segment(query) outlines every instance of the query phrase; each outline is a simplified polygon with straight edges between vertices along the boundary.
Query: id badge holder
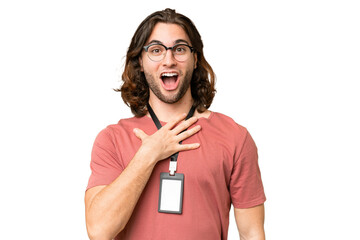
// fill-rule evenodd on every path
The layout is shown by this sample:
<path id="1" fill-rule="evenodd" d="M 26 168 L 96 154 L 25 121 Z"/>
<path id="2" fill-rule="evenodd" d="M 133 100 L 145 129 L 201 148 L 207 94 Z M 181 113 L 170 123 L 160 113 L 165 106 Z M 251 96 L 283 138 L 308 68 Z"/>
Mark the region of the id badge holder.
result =
<path id="1" fill-rule="evenodd" d="M 184 174 L 176 173 L 172 175 L 168 172 L 161 172 L 160 175 L 160 186 L 159 197 L 158 212 L 163 213 L 182 214 L 183 196 L 184 178 Z"/>

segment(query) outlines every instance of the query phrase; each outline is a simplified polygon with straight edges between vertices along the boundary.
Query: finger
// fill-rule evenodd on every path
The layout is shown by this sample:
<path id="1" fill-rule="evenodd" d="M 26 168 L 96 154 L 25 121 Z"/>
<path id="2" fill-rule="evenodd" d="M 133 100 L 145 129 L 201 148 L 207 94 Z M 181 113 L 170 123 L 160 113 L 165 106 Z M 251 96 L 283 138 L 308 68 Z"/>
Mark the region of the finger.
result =
<path id="1" fill-rule="evenodd" d="M 175 134 L 179 134 L 180 133 L 191 126 L 195 123 L 197 122 L 198 118 L 196 117 L 192 117 L 189 119 L 184 121 L 173 129 L 173 131 Z"/>
<path id="2" fill-rule="evenodd" d="M 191 136 L 195 134 L 201 130 L 201 126 L 199 125 L 196 126 L 183 132 L 176 136 L 177 137 L 177 141 L 179 141 L 179 142 L 190 137 Z"/>
<path id="3" fill-rule="evenodd" d="M 180 122 L 186 118 L 187 114 L 186 113 L 182 113 L 184 114 L 181 114 L 175 117 L 171 120 L 165 125 L 164 124 L 164 128 L 169 130 L 173 128 L 175 126 Z"/>
<path id="4" fill-rule="evenodd" d="M 133 131 L 136 137 L 137 137 L 141 140 L 142 140 L 146 137 L 148 136 L 145 132 L 140 129 L 136 128 L 134 128 Z"/>
<path id="5" fill-rule="evenodd" d="M 179 153 L 180 151 L 184 151 L 196 149 L 200 147 L 200 143 L 194 143 L 190 144 L 183 144 L 179 145 L 178 149 Z"/>

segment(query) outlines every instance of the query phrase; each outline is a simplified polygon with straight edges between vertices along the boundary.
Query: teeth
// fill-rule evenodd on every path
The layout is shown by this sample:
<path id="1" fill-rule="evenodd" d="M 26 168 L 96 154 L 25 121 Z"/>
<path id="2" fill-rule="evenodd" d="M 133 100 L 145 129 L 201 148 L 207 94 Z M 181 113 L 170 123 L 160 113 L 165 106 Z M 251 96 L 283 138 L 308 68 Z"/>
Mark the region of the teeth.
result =
<path id="1" fill-rule="evenodd" d="M 160 76 L 165 77 L 173 77 L 179 75 L 176 73 L 164 73 Z"/>

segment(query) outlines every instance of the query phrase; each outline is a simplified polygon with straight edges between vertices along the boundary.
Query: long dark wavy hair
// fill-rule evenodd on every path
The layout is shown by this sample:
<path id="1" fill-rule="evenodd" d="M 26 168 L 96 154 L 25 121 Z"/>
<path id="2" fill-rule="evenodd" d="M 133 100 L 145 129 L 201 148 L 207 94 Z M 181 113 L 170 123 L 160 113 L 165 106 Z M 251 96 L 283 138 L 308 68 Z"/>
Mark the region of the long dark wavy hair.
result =
<path id="1" fill-rule="evenodd" d="M 199 112 L 203 112 L 210 107 L 216 91 L 215 88 L 215 75 L 211 67 L 203 55 L 203 44 L 200 35 L 192 21 L 184 15 L 177 13 L 173 10 L 168 8 L 162 11 L 158 11 L 148 16 L 138 27 L 132 39 L 129 47 L 127 53 L 124 71 L 122 75 L 123 84 L 119 89 L 115 89 L 115 91 L 120 91 L 123 101 L 130 107 L 133 114 L 137 117 L 143 117 L 147 112 L 147 103 L 149 99 L 149 88 L 144 74 L 141 70 L 139 59 L 143 49 L 143 47 L 150 36 L 156 24 L 160 22 L 177 24 L 183 28 L 189 37 L 191 43 L 195 50 L 195 54 L 197 54 L 197 68 L 193 70 L 193 75 L 191 81 L 191 92 L 194 104 Z"/>

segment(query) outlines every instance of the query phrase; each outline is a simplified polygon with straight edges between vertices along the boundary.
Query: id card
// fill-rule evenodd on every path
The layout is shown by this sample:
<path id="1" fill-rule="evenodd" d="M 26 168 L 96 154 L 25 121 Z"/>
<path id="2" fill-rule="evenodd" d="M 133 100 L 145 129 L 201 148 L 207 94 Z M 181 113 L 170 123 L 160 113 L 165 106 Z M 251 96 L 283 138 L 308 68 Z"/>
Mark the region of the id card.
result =
<path id="1" fill-rule="evenodd" d="M 176 173 L 173 177 L 167 172 L 162 172 L 160 175 L 160 184 L 159 197 L 158 212 L 165 213 L 182 214 L 183 195 L 184 179 L 184 174 Z"/>

